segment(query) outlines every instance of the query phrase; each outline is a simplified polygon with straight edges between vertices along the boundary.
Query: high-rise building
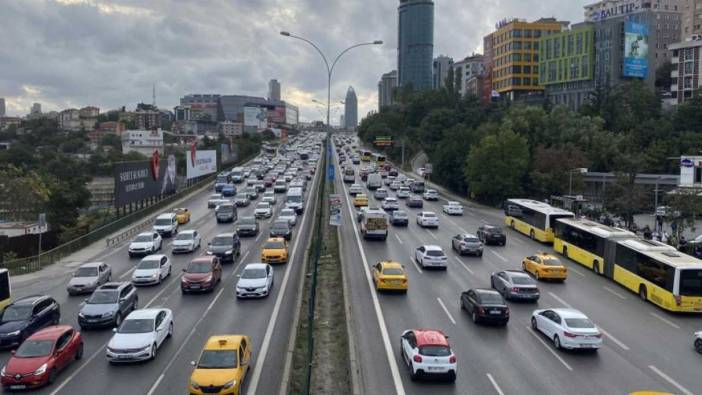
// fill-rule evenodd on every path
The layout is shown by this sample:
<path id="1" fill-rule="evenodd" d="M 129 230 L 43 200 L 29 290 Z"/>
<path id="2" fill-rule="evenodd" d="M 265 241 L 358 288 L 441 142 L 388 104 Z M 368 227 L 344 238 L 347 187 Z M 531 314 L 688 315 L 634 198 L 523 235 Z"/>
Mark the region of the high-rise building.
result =
<path id="1" fill-rule="evenodd" d="M 180 98 L 180 103 L 181 107 L 187 107 L 190 111 L 186 120 L 217 121 L 218 117 L 218 102 L 221 95 L 215 94 L 190 94 Z"/>
<path id="2" fill-rule="evenodd" d="M 689 37 L 683 42 L 673 44 L 669 47 L 672 51 L 672 60 L 673 69 L 671 73 L 672 80 L 671 91 L 671 99 L 665 101 L 669 104 L 674 105 L 681 104 L 695 96 L 699 96 L 699 89 L 702 85 L 702 72 L 698 66 L 702 60 L 702 37 L 696 36 L 694 37 Z"/>
<path id="3" fill-rule="evenodd" d="M 40 114 L 42 113 L 41 104 L 39 103 L 33 103 L 31 108 L 30 113 L 32 115 Z"/>
<path id="4" fill-rule="evenodd" d="M 432 89 L 433 32 L 434 28 L 434 0 L 400 0 L 398 11 L 398 86 L 405 86 L 411 85 L 415 91 Z"/>
<path id="5" fill-rule="evenodd" d="M 271 100 L 281 100 L 281 86 L 279 82 L 275 79 L 271 79 L 269 82 L 268 93 L 268 99 Z"/>
<path id="6" fill-rule="evenodd" d="M 4 98 L 0 98 L 0 117 L 2 117 L 6 116 L 6 107 L 5 100 Z"/>
<path id="7" fill-rule="evenodd" d="M 345 128 L 345 119 L 344 114 L 341 114 L 340 117 L 340 126 L 343 128 Z"/>
<path id="8" fill-rule="evenodd" d="M 682 21 L 681 38 L 685 39 L 694 35 L 702 34 L 702 0 L 682 0 Z"/>
<path id="9" fill-rule="evenodd" d="M 520 99 L 534 93 L 542 93 L 544 88 L 539 85 L 538 72 L 538 58 L 539 54 L 538 43 L 540 38 L 545 35 L 559 33 L 568 22 L 557 21 L 553 18 L 543 18 L 530 23 L 525 20 L 515 19 L 498 23 L 497 30 L 490 35 L 492 42 L 492 58 L 491 63 L 493 88 L 502 96 L 511 100 Z"/>
<path id="10" fill-rule="evenodd" d="M 458 82 L 458 91 L 461 96 L 465 96 L 466 92 L 467 82 L 471 77 L 485 74 L 484 56 L 476 53 L 460 61 L 455 62 L 453 65 L 455 82 Z"/>
<path id="11" fill-rule="evenodd" d="M 440 89 L 444 87 L 448 76 L 448 72 L 454 63 L 452 57 L 441 55 L 433 59 L 432 76 L 432 89 Z"/>
<path id="12" fill-rule="evenodd" d="M 394 100 L 394 92 L 398 85 L 397 69 L 393 71 L 383 74 L 378 84 L 378 103 L 379 111 L 384 107 L 393 104 Z"/>
<path id="13" fill-rule="evenodd" d="M 345 129 L 356 129 L 358 122 L 358 108 L 357 97 L 353 87 L 350 86 L 347 91 L 345 100 L 344 125 Z"/>

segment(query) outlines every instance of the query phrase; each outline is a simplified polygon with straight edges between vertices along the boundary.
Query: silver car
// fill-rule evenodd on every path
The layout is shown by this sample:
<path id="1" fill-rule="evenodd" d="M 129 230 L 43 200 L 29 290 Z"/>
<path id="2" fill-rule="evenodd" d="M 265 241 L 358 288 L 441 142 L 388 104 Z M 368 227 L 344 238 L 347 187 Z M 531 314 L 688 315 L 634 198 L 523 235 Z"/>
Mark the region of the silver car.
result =
<path id="1" fill-rule="evenodd" d="M 297 215 L 294 209 L 290 208 L 286 208 L 281 210 L 278 216 L 279 219 L 287 219 L 290 226 L 295 226 L 297 221 Z"/>
<path id="2" fill-rule="evenodd" d="M 515 270 L 505 270 L 491 274 L 491 286 L 503 295 L 506 300 L 515 300 L 538 301 L 540 293 L 536 283 L 526 272 Z"/>
<path id="3" fill-rule="evenodd" d="M 110 281 L 111 277 L 111 267 L 105 263 L 101 262 L 92 262 L 90 263 L 86 263 L 80 266 L 69 281 L 67 288 L 68 295 L 76 295 L 86 293 L 91 293 L 99 286 Z"/>

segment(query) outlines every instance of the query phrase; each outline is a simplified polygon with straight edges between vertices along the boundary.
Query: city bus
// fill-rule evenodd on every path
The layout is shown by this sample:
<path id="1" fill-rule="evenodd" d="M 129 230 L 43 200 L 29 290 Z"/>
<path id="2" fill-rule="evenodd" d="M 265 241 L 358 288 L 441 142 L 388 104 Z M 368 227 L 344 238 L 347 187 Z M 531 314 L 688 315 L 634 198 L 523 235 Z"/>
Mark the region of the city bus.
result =
<path id="1" fill-rule="evenodd" d="M 553 207 L 545 203 L 527 199 L 509 199 L 504 203 L 505 224 L 535 240 L 545 243 L 552 243 L 554 239 L 553 225 L 558 218 L 573 218 L 575 213 Z"/>
<path id="2" fill-rule="evenodd" d="M 386 159 L 384 155 L 378 154 L 373 154 L 373 159 L 377 166 L 381 166 L 385 164 Z"/>
<path id="3" fill-rule="evenodd" d="M 2 313 L 7 306 L 11 303 L 11 292 L 10 277 L 8 269 L 0 269 L 0 313 Z"/>
<path id="4" fill-rule="evenodd" d="M 362 151 L 361 156 L 361 161 L 366 162 L 367 162 L 371 161 L 372 157 L 372 153 L 369 151 Z"/>

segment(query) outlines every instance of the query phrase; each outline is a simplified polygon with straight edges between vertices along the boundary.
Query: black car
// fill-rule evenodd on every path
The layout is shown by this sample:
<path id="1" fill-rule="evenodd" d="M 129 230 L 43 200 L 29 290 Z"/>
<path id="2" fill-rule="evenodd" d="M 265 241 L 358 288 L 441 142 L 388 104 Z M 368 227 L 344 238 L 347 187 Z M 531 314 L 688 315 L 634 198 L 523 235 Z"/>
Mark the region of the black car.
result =
<path id="1" fill-rule="evenodd" d="M 236 256 L 240 255 L 241 243 L 239 236 L 235 233 L 223 233 L 215 236 L 210 243 L 208 243 L 207 255 L 214 255 L 220 258 L 221 263 L 230 262 L 234 262 Z"/>
<path id="2" fill-rule="evenodd" d="M 503 246 L 506 244 L 506 236 L 503 231 L 501 227 L 496 225 L 486 224 L 487 225 L 482 225 L 478 228 L 477 235 L 481 242 L 485 244 L 485 245 L 492 244 Z"/>
<path id="3" fill-rule="evenodd" d="M 491 274 L 491 284 L 492 288 L 498 291 L 506 300 L 520 300 L 537 302 L 540 297 L 540 293 L 536 283 L 526 272 L 515 270 L 505 270 Z"/>
<path id="4" fill-rule="evenodd" d="M 420 196 L 416 195 L 411 195 L 406 201 L 406 206 L 410 208 L 423 208 L 423 200 Z"/>
<path id="5" fill-rule="evenodd" d="M 471 316 L 473 323 L 486 322 L 494 323 L 505 326 L 509 320 L 510 314 L 509 308 L 500 293 L 491 289 L 471 289 L 461 293 L 460 304 L 462 310 L 466 310 Z"/>
<path id="6" fill-rule="evenodd" d="M 259 231 L 259 226 L 257 221 L 255 217 L 251 216 L 245 217 L 240 217 L 236 225 L 236 232 L 238 236 L 254 236 L 258 235 Z"/>
<path id="7" fill-rule="evenodd" d="M 18 346 L 28 337 L 42 328 L 52 325 L 58 325 L 60 318 L 60 308 L 58 304 L 52 297 L 35 295 L 36 296 L 28 296 L 17 300 L 6 307 L 0 319 L 0 347 L 5 348 L 10 348 Z"/>
<path id="8" fill-rule="evenodd" d="M 403 210 L 395 210 L 390 212 L 390 223 L 395 226 L 408 226 L 409 221 L 407 212 Z"/>
<path id="9" fill-rule="evenodd" d="M 292 235 L 292 230 L 288 219 L 276 219 L 270 228 L 270 237 L 281 237 L 289 241 Z"/>
<path id="10" fill-rule="evenodd" d="M 104 327 L 119 327 L 123 319 L 133 311 L 137 309 L 138 303 L 138 296 L 135 288 L 131 282 L 109 282 L 96 289 L 88 299 L 81 305 L 81 309 L 78 313 L 78 323 L 82 329 Z"/>

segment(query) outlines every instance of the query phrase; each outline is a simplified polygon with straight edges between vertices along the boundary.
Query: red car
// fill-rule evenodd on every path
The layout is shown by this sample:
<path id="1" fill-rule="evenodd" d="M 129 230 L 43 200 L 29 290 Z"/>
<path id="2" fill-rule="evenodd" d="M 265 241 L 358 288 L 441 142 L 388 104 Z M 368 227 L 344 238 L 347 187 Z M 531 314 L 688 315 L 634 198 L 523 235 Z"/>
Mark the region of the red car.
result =
<path id="1" fill-rule="evenodd" d="M 275 181 L 276 180 L 272 177 L 265 177 L 264 180 L 264 186 L 267 187 L 267 188 L 272 186 Z"/>
<path id="2" fill-rule="evenodd" d="M 220 259 L 215 256 L 203 256 L 192 260 L 183 270 L 183 274 L 181 278 L 181 289 L 182 293 L 193 292 L 198 292 L 213 291 L 221 279 L 222 269 Z"/>
<path id="3" fill-rule="evenodd" d="M 27 338 L 12 355 L 0 373 L 0 382 L 5 390 L 21 390 L 40 387 L 54 382 L 59 372 L 66 368 L 73 361 L 81 359 L 83 355 L 83 340 L 80 332 L 69 325 L 58 325 L 44 328 Z"/>

